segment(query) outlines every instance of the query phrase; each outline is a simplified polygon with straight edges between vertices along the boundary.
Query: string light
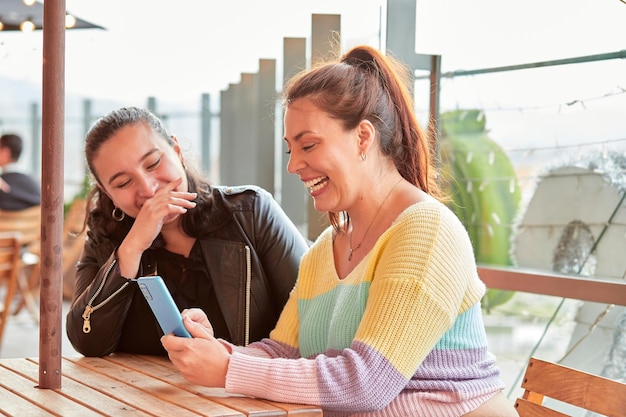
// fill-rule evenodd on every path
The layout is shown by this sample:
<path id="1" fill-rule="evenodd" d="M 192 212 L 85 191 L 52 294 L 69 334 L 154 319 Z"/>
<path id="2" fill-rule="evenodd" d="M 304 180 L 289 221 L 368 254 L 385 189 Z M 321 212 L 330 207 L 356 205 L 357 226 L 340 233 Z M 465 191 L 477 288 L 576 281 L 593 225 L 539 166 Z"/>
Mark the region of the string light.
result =
<path id="1" fill-rule="evenodd" d="M 73 28 L 76 24 L 76 19 L 73 15 L 69 14 L 66 14 L 65 19 L 65 27 L 68 28 Z"/>
<path id="2" fill-rule="evenodd" d="M 33 6 L 35 4 L 36 0 L 23 0 L 23 3 L 27 6 Z"/>
<path id="3" fill-rule="evenodd" d="M 601 100 L 619 95 L 626 94 L 626 89 L 618 85 L 614 90 L 599 96 L 590 97 L 583 99 L 575 99 L 564 103 L 517 107 L 488 107 L 482 108 L 483 112 L 511 112 L 511 111 L 524 113 L 525 112 L 535 110 L 543 110 L 552 108 L 556 108 L 557 114 L 560 114 L 563 108 L 571 107 L 577 104 L 586 110 L 587 108 L 586 104 L 592 101 Z"/>
<path id="4" fill-rule="evenodd" d="M 29 18 L 21 23 L 20 24 L 20 30 L 23 32 L 30 32 L 34 31 L 36 27 L 34 23 L 32 22 L 32 18 L 29 17 Z"/>
<path id="5" fill-rule="evenodd" d="M 570 148 L 578 148 L 580 153 L 582 150 L 579 148 L 586 147 L 595 147 L 600 146 L 604 149 L 611 144 L 617 144 L 621 142 L 626 142 L 626 138 L 622 138 L 620 139 L 606 140 L 601 143 L 598 142 L 580 143 L 568 145 L 562 145 L 541 147 L 525 148 L 509 148 L 504 150 L 509 154 L 518 152 L 523 153 L 525 157 L 531 155 L 539 151 L 555 151 L 562 150 Z"/>
<path id="6" fill-rule="evenodd" d="M 33 21 L 33 18 L 29 16 L 27 19 L 20 23 L 19 27 L 22 32 L 31 32 L 37 29 L 37 28 Z M 77 23 L 76 17 L 68 13 L 65 16 L 65 26 L 67 29 L 71 29 L 75 27 Z M 5 25 L 1 16 L 0 17 L 0 31 L 4 30 Z M 25 0 L 25 4 L 32 5 L 32 4 L 27 4 Z"/>

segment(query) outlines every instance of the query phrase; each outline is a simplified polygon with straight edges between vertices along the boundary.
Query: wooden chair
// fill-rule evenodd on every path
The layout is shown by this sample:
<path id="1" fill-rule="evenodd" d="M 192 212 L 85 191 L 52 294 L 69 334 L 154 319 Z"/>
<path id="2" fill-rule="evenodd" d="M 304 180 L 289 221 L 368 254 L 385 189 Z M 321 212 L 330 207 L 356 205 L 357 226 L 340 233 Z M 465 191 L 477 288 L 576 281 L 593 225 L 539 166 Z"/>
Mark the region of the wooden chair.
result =
<path id="1" fill-rule="evenodd" d="M 63 298 L 72 300 L 76 273 L 75 266 L 83 249 L 86 232 L 83 227 L 86 205 L 86 200 L 76 199 L 71 204 L 64 220 L 63 235 Z M 39 263 L 40 249 L 40 243 L 39 234 L 35 234 L 31 228 L 36 224 L 35 216 L 39 219 L 32 210 L 19 219 L 22 232 L 27 233 L 28 250 L 23 257 L 23 264 L 25 268 L 30 268 L 30 271 L 25 271 L 18 279 L 19 290 L 23 295 L 12 314 L 17 314 L 25 305 L 28 309 L 37 321 L 39 317 L 37 302 L 40 281 L 40 267 Z M 9 228 L 9 220 L 4 220 L 3 213 L 11 213 L 0 211 L 0 230 L 4 227 Z M 15 220 L 9 215 L 7 219 Z M 30 221 L 25 220 L 30 217 Z"/>
<path id="2" fill-rule="evenodd" d="M 63 295 L 65 299 L 71 300 L 73 297 L 73 292 L 75 284 L 76 266 L 83 249 L 86 236 L 86 230 L 83 230 L 86 206 L 86 200 L 80 199 L 76 199 L 71 204 L 64 220 L 63 241 Z"/>
<path id="3" fill-rule="evenodd" d="M 16 291 L 18 275 L 19 270 L 21 266 L 21 245 L 19 233 L 4 232 L 6 233 L 0 233 L 0 344 L 2 341 L 3 334 L 8 318 L 12 302 Z"/>
<path id="4" fill-rule="evenodd" d="M 558 364 L 537 359 L 531 357 L 521 386 L 525 391 L 522 398 L 518 398 L 515 404 L 515 408 L 521 417 L 565 417 L 569 415 L 547 407 L 543 404 L 544 398 L 548 397 L 561 402 L 610 417 L 624 417 L 626 413 L 626 383 L 594 375 Z"/>
<path id="5" fill-rule="evenodd" d="M 40 269 L 38 252 L 40 244 L 41 224 L 41 206 L 35 206 L 30 208 L 16 211 L 0 210 L 0 232 L 18 232 L 20 236 L 20 244 L 22 248 L 21 265 L 17 280 L 19 292 L 22 299 L 14 313 L 17 313 L 25 304 L 34 320 L 39 320 L 39 309 L 36 300 L 36 296 L 33 292 L 31 283 L 39 280 Z"/>

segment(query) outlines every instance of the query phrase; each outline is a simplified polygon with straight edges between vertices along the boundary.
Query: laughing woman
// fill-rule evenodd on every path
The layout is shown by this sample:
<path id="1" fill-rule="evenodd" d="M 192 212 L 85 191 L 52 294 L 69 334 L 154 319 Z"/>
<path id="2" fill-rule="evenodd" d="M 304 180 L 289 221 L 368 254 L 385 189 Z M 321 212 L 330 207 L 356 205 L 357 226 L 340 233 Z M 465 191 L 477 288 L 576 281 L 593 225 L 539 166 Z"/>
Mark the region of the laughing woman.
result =
<path id="1" fill-rule="evenodd" d="M 463 225 L 439 199 L 429 141 L 417 121 L 401 67 L 375 49 L 363 46 L 354 48 L 339 59 L 294 76 L 285 90 L 285 138 L 290 154 L 288 172 L 298 175 L 310 192 L 317 210 L 328 214 L 331 225 L 318 238 L 301 263 L 298 282 L 270 338 L 241 348 L 215 337 L 213 322 L 197 309 L 184 312 L 186 327 L 195 338 L 189 340 L 168 335 L 162 341 L 173 363 L 189 381 L 210 386 L 221 386 L 232 392 L 286 402 L 314 404 L 323 407 L 325 416 L 403 416 L 472 416 L 513 417 L 517 414 L 502 392 L 504 386 L 493 356 L 489 352 L 479 303 L 486 289 L 477 272 L 472 246 Z"/>
<path id="2" fill-rule="evenodd" d="M 136 108 L 120 108 L 99 119 L 87 134 L 85 150 L 87 162 L 96 184 L 89 200 L 88 215 L 88 236 L 78 264 L 74 297 L 67 319 L 67 335 L 75 349 L 86 356 L 103 356 L 116 351 L 166 355 L 160 340 L 162 334 L 134 278 L 143 275 L 161 275 L 179 308 L 199 307 L 206 311 L 218 336 L 242 346 L 266 337 L 274 326 L 295 282 L 301 257 L 307 248 L 307 242 L 268 192 L 255 186 L 216 187 L 199 177 L 185 161 L 176 137 L 170 134 L 159 119 L 147 110 Z"/>

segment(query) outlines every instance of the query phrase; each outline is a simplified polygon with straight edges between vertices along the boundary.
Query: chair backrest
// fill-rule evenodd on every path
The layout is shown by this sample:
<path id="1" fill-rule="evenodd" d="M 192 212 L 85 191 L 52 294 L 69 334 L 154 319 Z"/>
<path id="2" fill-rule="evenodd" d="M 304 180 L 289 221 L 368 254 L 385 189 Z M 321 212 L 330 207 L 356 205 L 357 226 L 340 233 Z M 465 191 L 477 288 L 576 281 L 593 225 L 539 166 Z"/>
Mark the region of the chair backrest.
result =
<path id="1" fill-rule="evenodd" d="M 86 207 L 86 201 L 82 199 L 76 199 L 71 204 L 65 217 L 63 235 L 63 297 L 72 300 L 75 283 L 76 265 L 82 251 L 87 233 L 83 229 Z"/>
<path id="2" fill-rule="evenodd" d="M 13 211 L 5 210 L 0 210 L 0 232 L 11 231 L 19 231 L 21 234 L 21 241 L 22 245 L 27 245 L 39 241 L 41 232 L 41 206 L 35 206 L 22 210 Z"/>
<path id="3" fill-rule="evenodd" d="M 21 265 L 21 242 L 19 233 L 4 232 L 0 234 L 0 342 L 1 344 L 3 334 L 10 311 L 11 304 L 16 291 L 18 272 Z"/>
<path id="4" fill-rule="evenodd" d="M 525 389 L 523 397 L 516 400 L 515 407 L 520 417 L 567 417 L 568 415 L 547 407 L 543 403 L 545 396 L 583 409 L 611 417 L 624 416 L 626 411 L 626 383 L 594 375 L 558 364 L 537 359 L 531 358 L 528 365 L 521 387 Z"/>

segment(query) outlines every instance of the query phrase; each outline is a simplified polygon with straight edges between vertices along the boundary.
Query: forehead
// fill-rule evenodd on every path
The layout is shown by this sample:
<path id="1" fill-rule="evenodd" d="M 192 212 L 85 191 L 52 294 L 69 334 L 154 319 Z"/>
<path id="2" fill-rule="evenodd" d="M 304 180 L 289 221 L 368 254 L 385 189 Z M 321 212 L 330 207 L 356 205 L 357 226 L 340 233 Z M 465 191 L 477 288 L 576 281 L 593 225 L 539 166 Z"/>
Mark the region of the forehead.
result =
<path id="1" fill-rule="evenodd" d="M 304 126 L 313 127 L 321 127 L 328 124 L 332 118 L 325 112 L 308 99 L 298 99 L 289 105 L 285 110 L 284 122 L 286 131 L 291 128 L 297 130 Z"/>
<path id="2" fill-rule="evenodd" d="M 321 109 L 313 103 L 313 101 L 307 98 L 301 98 L 294 101 L 287 106 L 285 110 L 285 117 L 288 117 L 290 114 L 294 116 L 301 117 L 309 115 L 315 115 L 321 113 L 323 113 Z"/>
<path id="3" fill-rule="evenodd" d="M 147 125 L 143 123 L 136 124 L 125 126 L 118 130 L 101 144 L 97 157 L 107 151 L 111 151 L 118 148 L 131 149 L 138 149 L 157 146 L 162 148 L 166 143 L 165 139 L 159 135 Z"/>
<path id="4" fill-rule="evenodd" d="M 167 144 L 166 140 L 156 133 L 148 126 L 144 124 L 136 124 L 123 127 L 113 134 L 103 143 L 94 157 L 93 164 L 97 176 L 103 179 L 112 174 L 123 171 L 129 171 L 140 164 L 143 158 L 155 149 L 166 150 L 171 147 Z"/>

